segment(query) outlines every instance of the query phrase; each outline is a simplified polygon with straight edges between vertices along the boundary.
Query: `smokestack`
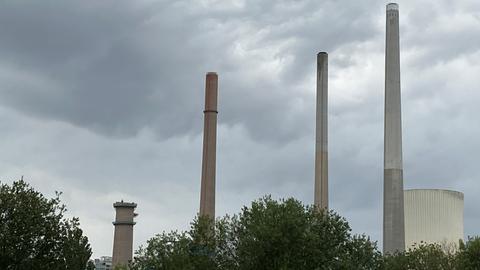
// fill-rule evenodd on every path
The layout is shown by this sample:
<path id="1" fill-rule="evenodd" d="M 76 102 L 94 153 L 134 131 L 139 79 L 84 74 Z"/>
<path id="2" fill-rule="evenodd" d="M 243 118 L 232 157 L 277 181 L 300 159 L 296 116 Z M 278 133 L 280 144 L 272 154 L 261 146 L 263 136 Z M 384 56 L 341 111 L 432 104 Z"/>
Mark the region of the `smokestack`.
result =
<path id="1" fill-rule="evenodd" d="M 217 113 L 218 77 L 215 72 L 210 72 L 206 76 L 205 97 L 204 126 L 203 151 L 201 186 L 200 211 L 200 216 L 207 216 L 215 220 L 215 187 L 216 165 L 216 144 L 217 122 Z"/>
<path id="2" fill-rule="evenodd" d="M 112 267 L 115 267 L 117 265 L 126 265 L 132 261 L 133 245 L 133 227 L 136 223 L 133 219 L 138 215 L 134 211 L 138 204 L 131 202 L 133 203 L 123 202 L 123 199 L 121 202 L 117 202 L 112 205 L 116 211 L 116 218 L 113 224 L 115 226 L 114 233 L 113 251 L 112 262 Z"/>
<path id="3" fill-rule="evenodd" d="M 383 252 L 391 254 L 398 251 L 404 251 L 405 247 L 404 201 L 402 153 L 401 103 L 400 76 L 399 24 L 399 17 L 398 4 L 391 3 L 386 6 L 386 47 L 385 70 L 385 101 L 384 146 L 384 210 L 383 233 Z"/>
<path id="4" fill-rule="evenodd" d="M 328 142 L 328 54 L 325 52 L 321 52 L 317 54 L 317 83 L 316 118 L 316 133 L 315 156 L 315 182 L 314 205 L 320 209 L 328 209 L 328 150 L 327 146 Z"/>

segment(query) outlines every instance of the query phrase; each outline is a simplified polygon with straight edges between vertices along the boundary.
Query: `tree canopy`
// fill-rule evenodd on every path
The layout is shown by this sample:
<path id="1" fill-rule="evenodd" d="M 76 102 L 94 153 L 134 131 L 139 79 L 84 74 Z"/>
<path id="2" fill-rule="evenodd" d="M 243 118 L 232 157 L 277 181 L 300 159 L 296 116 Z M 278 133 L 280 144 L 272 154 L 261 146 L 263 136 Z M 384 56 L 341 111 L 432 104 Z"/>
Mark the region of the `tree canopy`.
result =
<path id="1" fill-rule="evenodd" d="M 449 250 L 438 244 L 430 244 L 422 243 L 404 252 L 388 255 L 384 257 L 384 269 L 391 270 L 401 270 L 405 269 L 420 270 L 476 270 L 480 269 L 480 238 L 476 237 L 472 238 L 469 238 L 467 242 L 460 241 L 459 248 L 456 252 L 452 252 Z"/>
<path id="2" fill-rule="evenodd" d="M 456 264 L 457 269 L 469 270 L 480 269 L 480 237 L 470 237 L 466 243 L 460 242 L 460 249 L 455 258 Z"/>
<path id="3" fill-rule="evenodd" d="M 376 249 L 376 244 L 363 235 L 352 235 L 347 221 L 332 211 L 323 211 L 310 206 L 306 206 L 294 199 L 276 201 L 268 197 L 264 198 L 253 202 L 250 207 L 244 207 L 238 215 L 222 217 L 215 222 L 207 218 L 199 218 L 193 221 L 190 231 L 180 233 L 176 231 L 157 235 L 148 241 L 146 247 L 142 247 L 137 251 L 133 266 L 134 269 L 233 269 L 237 270 L 263 269 L 267 270 L 296 269 L 377 269 L 381 264 L 381 253 Z"/>
<path id="4" fill-rule="evenodd" d="M 469 238 L 466 243 L 460 242 L 458 250 L 453 253 L 439 245 L 422 243 L 404 252 L 382 256 L 374 242 L 364 235 L 353 235 L 347 221 L 333 211 L 325 211 L 302 203 L 294 199 L 276 201 L 267 196 L 242 209 L 238 215 L 219 217 L 216 221 L 203 217 L 194 219 L 189 230 L 184 232 L 175 231 L 161 233 L 148 240 L 145 246 L 140 247 L 131 265 L 116 268 L 138 270 L 211 270 L 305 270 L 342 269 L 401 270 L 405 269 L 420 270 L 480 270 L 480 237 Z M 21 180 L 9 185 L 0 183 L 0 269 L 11 270 L 30 269 L 47 270 L 85 270 L 92 252 L 88 240 L 80 228 L 78 218 L 65 218 L 66 207 L 60 201 L 60 193 L 56 193 L 55 198 L 48 199 Z"/>
<path id="5" fill-rule="evenodd" d="M 60 201 L 60 193 L 56 192 L 55 198 L 46 199 L 40 192 L 36 191 L 25 182 L 21 180 L 15 182 L 11 185 L 0 183 L 0 269 L 10 270 L 23 269 L 50 270 L 63 269 L 74 270 L 85 269 L 92 252 L 87 238 L 79 227 L 79 218 L 74 218 L 69 219 L 65 217 L 66 207 Z"/>
<path id="6" fill-rule="evenodd" d="M 467 270 L 480 269 L 480 238 L 472 238 L 466 243 L 461 243 L 456 253 L 451 253 L 440 245 L 422 243 L 404 252 L 383 256 L 374 242 L 364 235 L 353 235 L 347 221 L 332 211 L 323 211 L 310 206 L 306 206 L 294 199 L 276 201 L 268 196 L 254 202 L 248 207 L 244 207 L 237 215 L 218 218 L 215 222 L 207 218 L 196 218 L 191 224 L 190 230 L 183 232 L 175 231 L 156 235 L 137 251 L 131 269 L 140 270 L 178 270 L 210 269 L 215 270 L 321 270 L 325 269 L 360 270 L 364 269 L 375 270 Z"/>

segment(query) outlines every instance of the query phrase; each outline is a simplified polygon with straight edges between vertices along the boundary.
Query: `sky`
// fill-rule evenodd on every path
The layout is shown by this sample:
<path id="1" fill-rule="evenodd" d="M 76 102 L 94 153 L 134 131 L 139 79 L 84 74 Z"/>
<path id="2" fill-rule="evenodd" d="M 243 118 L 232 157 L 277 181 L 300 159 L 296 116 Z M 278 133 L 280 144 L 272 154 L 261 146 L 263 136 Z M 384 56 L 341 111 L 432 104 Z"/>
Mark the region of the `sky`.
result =
<path id="1" fill-rule="evenodd" d="M 316 53 L 323 50 L 329 53 L 329 181 L 330 207 L 348 220 L 354 233 L 366 233 L 381 246 L 382 228 L 385 6 L 388 2 L 373 0 L 356 1 L 310 0 L 195 0 L 157 1 L 150 0 L 46 1 L 1 1 L 0 11 L 0 180 L 9 183 L 21 177 L 48 197 L 60 190 L 70 216 L 77 216 L 93 248 L 93 257 L 112 254 L 114 202 L 121 200 L 137 202 L 134 250 L 158 232 L 188 229 L 199 208 L 205 73 L 213 70 L 219 74 L 219 96 L 216 205 L 217 215 L 238 213 L 242 206 L 267 194 L 277 198 L 295 197 L 307 205 L 313 203 Z M 476 0 L 415 0 L 399 2 L 400 24 L 404 181 L 405 188 L 457 189 L 465 194 L 465 235 L 480 235 L 479 197 L 480 107 L 479 77 L 480 71 L 480 2 Z"/>

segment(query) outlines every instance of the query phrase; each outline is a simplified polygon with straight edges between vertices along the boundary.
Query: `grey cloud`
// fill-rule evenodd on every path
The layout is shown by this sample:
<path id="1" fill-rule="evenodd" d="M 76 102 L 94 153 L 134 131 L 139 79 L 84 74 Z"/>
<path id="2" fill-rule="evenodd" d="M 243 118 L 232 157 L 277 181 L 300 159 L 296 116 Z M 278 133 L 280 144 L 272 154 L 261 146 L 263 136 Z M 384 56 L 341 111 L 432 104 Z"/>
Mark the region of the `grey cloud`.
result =
<path id="1" fill-rule="evenodd" d="M 255 138 L 266 140 L 274 127 L 277 134 L 286 139 L 296 135 L 291 130 L 308 130 L 305 125 L 295 125 L 295 121 L 287 119 L 292 115 L 305 116 L 305 111 L 294 111 L 295 101 L 288 95 L 298 90 L 296 85 L 313 71 L 315 55 L 318 50 L 331 50 L 341 44 L 365 40 L 373 33 L 371 18 L 362 15 L 368 11 L 363 5 L 357 5 L 352 8 L 361 10 L 357 15 L 347 6 L 328 1 L 322 4 L 312 1 L 259 2 L 247 1 L 239 11 L 223 14 L 207 6 L 199 7 L 197 12 L 183 12 L 189 1 L 172 3 L 165 2 L 137 7 L 128 2 L 83 5 L 66 3 L 58 5 L 49 2 L 33 4 L 9 4 L 2 8 L 2 27 L 0 31 L 6 42 L 0 46 L 0 54 L 19 70 L 11 71 L 32 74 L 51 83 L 40 87 L 55 89 L 51 92 L 39 91 L 26 79 L 11 84 L 2 94 L 3 104 L 33 115 L 62 120 L 103 134 L 124 137 L 133 135 L 143 128 L 153 129 L 162 138 L 199 131 L 200 125 L 192 121 L 201 109 L 203 74 L 209 70 L 219 70 L 221 83 L 221 106 L 224 111 L 223 124 L 243 123 Z M 313 99 L 310 95 L 297 97 L 303 102 Z M 243 55 L 232 55 L 242 45 Z M 258 75 L 264 72 L 275 72 L 266 78 Z M 333 25 L 329 28 L 317 29 L 321 25 Z M 357 16 L 349 20 L 340 20 L 353 15 Z M 289 127 L 283 129 L 285 118 Z"/>
<path id="2" fill-rule="evenodd" d="M 434 65 L 441 65 L 457 58 L 471 55 L 479 51 L 478 45 L 480 41 L 479 37 L 480 29 L 480 11 L 477 4 L 476 6 L 473 1 L 466 1 L 460 5 L 452 5 L 448 2 L 444 1 L 417 3 L 407 5 L 411 8 L 404 18 L 405 24 L 411 27 L 404 27 L 402 41 L 405 50 L 411 50 L 414 54 L 412 65 L 413 68 L 419 67 L 424 68 Z"/>

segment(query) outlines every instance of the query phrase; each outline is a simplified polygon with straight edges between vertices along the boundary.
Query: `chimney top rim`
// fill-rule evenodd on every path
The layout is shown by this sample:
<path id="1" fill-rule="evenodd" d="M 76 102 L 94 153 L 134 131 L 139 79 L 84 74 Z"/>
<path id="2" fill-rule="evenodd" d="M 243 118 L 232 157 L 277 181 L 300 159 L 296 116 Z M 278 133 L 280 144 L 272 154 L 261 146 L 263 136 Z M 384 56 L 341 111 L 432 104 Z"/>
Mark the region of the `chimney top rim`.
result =
<path id="1" fill-rule="evenodd" d="M 387 4 L 387 11 L 390 10 L 398 10 L 398 6 L 399 7 L 397 3 L 391 3 Z"/>
<path id="2" fill-rule="evenodd" d="M 133 202 L 129 203 L 130 202 L 126 202 L 120 201 L 122 202 L 115 202 L 113 205 L 114 208 L 119 208 L 117 207 L 124 208 L 136 208 L 137 206 L 137 204 Z"/>

